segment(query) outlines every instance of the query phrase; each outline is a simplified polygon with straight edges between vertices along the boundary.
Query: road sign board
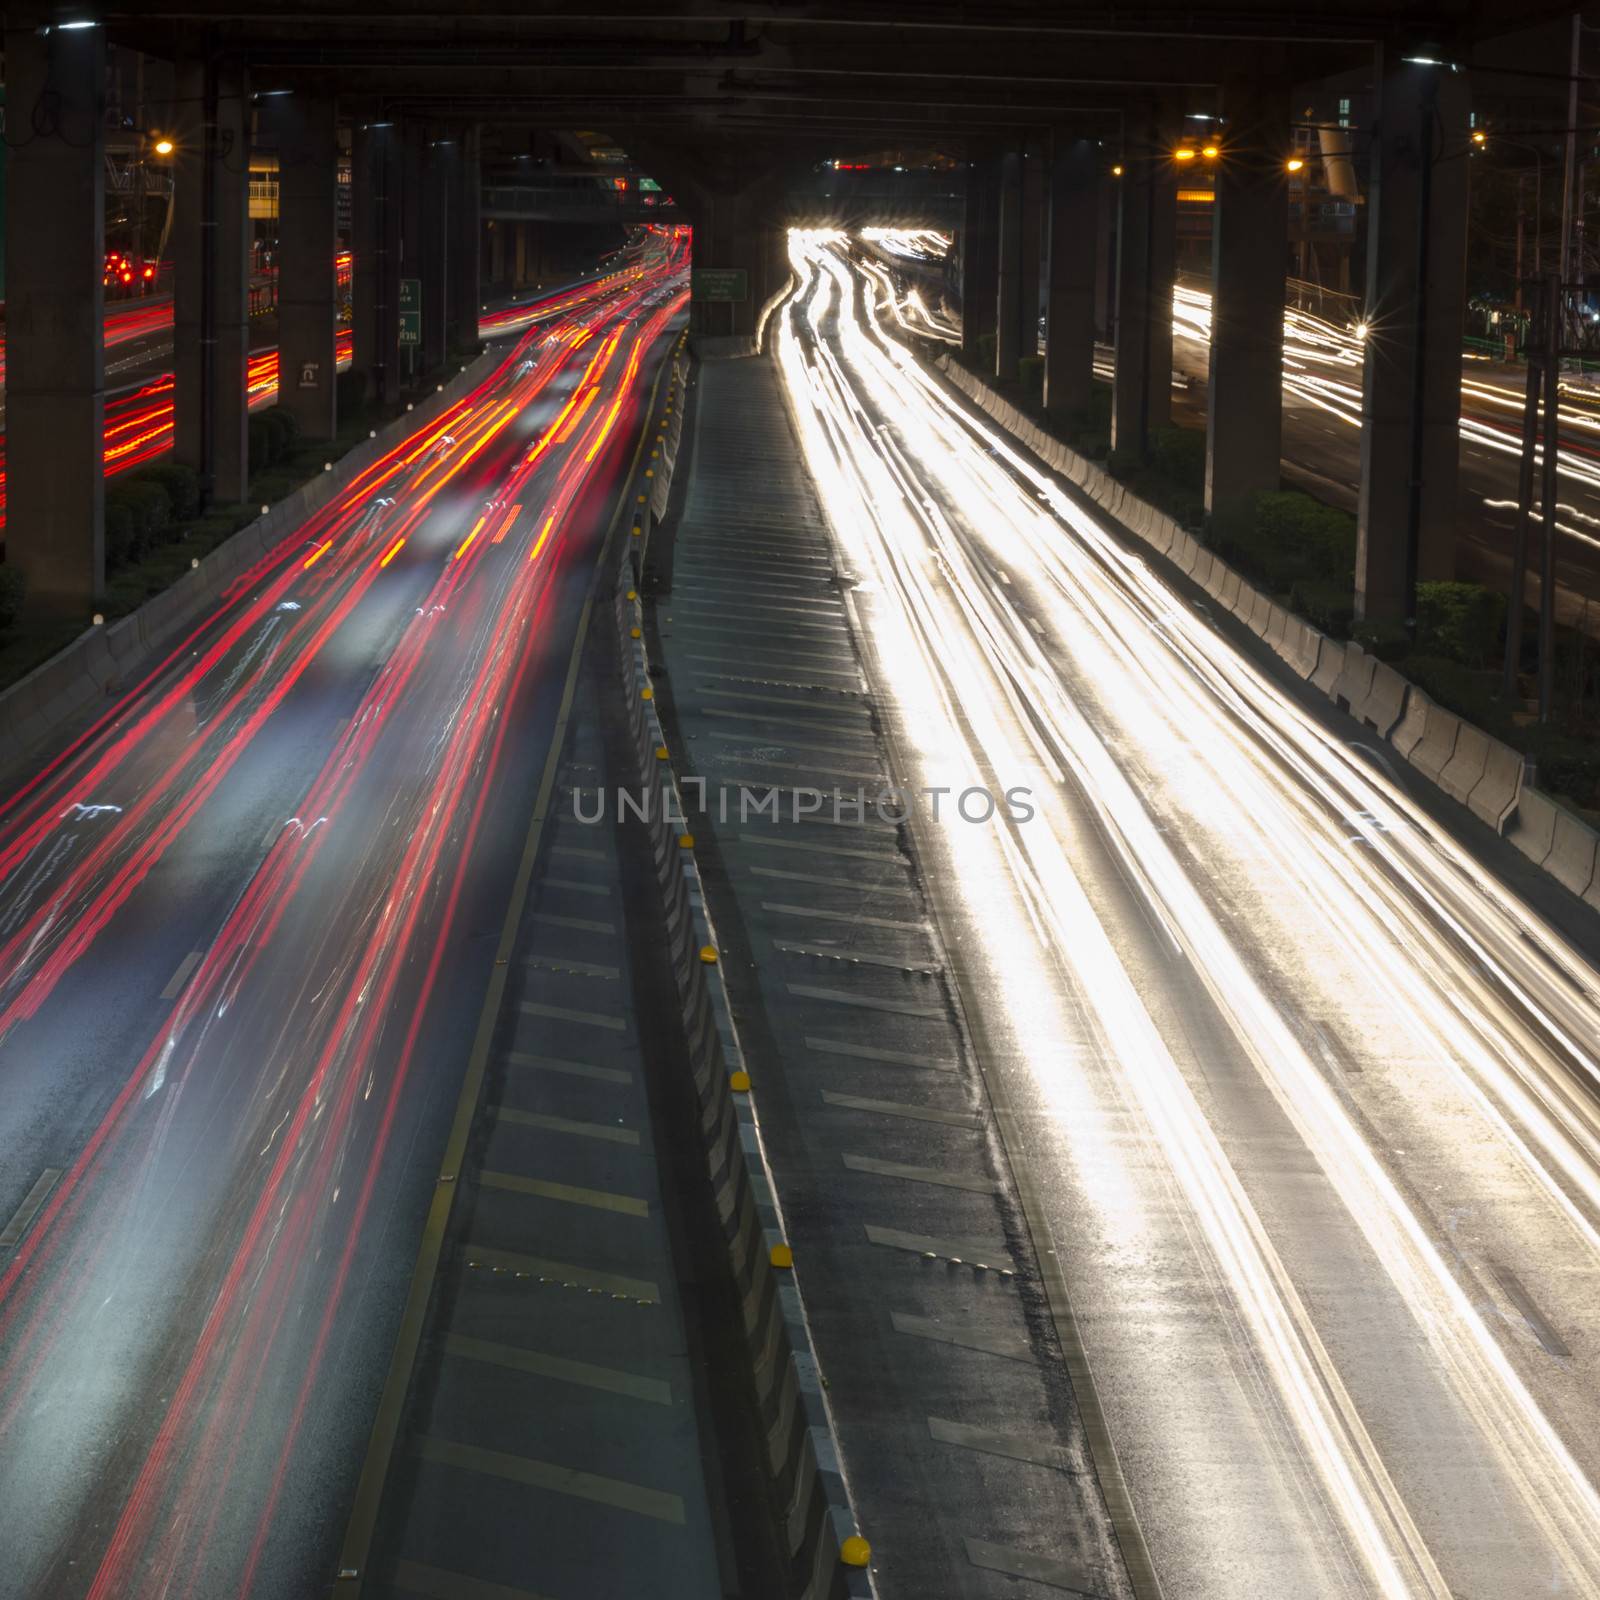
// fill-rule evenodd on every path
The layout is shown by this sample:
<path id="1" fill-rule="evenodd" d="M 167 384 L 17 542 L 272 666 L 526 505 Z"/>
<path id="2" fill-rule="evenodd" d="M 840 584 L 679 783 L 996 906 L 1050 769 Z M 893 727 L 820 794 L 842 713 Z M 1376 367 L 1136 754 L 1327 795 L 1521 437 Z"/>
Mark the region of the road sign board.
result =
<path id="1" fill-rule="evenodd" d="M 414 278 L 401 278 L 399 285 L 399 344 L 403 347 L 421 345 L 421 280 Z"/>
<path id="2" fill-rule="evenodd" d="M 698 268 L 692 270 L 691 279 L 692 300 L 703 302 L 739 303 L 748 300 L 748 279 L 746 269 L 728 268 Z"/>

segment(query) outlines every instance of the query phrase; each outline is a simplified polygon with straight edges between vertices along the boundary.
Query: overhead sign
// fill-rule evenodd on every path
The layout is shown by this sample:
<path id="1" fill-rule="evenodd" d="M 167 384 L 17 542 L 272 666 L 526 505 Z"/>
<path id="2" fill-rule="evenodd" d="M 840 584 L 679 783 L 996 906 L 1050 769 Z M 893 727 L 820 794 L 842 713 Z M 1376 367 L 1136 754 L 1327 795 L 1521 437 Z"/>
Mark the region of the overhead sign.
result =
<path id="1" fill-rule="evenodd" d="M 746 269 L 726 268 L 692 268 L 691 279 L 692 300 L 700 302 L 738 303 L 748 300 L 748 277 Z"/>
<path id="2" fill-rule="evenodd" d="M 421 346 L 422 317 L 421 280 L 416 278 L 401 278 L 399 285 L 399 345 L 404 346 Z"/>

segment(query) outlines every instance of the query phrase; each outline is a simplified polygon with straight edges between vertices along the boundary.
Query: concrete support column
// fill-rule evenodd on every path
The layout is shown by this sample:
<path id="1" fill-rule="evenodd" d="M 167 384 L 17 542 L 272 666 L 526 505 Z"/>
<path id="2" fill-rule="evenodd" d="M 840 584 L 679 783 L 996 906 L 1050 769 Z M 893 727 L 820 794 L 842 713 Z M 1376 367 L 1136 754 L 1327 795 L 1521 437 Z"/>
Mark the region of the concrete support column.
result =
<path id="1" fill-rule="evenodd" d="M 1153 108 L 1129 116 L 1120 192 L 1115 329 L 1115 366 L 1111 438 L 1112 448 L 1145 454 L 1151 431 L 1171 422 L 1172 296 L 1175 266 L 1176 186 L 1172 136 L 1165 117 Z"/>
<path id="2" fill-rule="evenodd" d="M 507 228 L 503 220 L 495 220 L 488 230 L 489 256 L 488 281 L 498 289 L 507 283 L 507 271 L 505 241 Z"/>
<path id="3" fill-rule="evenodd" d="M 1021 208 L 1021 247 L 1019 269 L 1019 308 L 1018 345 L 1019 357 L 1036 356 L 1039 349 L 1039 320 L 1042 308 L 1041 291 L 1044 274 L 1041 259 L 1045 233 L 1044 220 L 1046 154 L 1034 144 L 1023 150 Z"/>
<path id="4" fill-rule="evenodd" d="M 353 368 L 364 375 L 367 396 L 388 405 L 397 400 L 399 392 L 398 302 L 400 211 L 399 131 L 391 122 L 359 123 L 352 132 L 352 265 Z"/>
<path id="5" fill-rule="evenodd" d="M 104 593 L 103 352 L 105 29 L 39 30 L 49 14 L 29 14 L 18 5 L 5 13 L 6 91 L 15 121 L 9 157 L 5 214 L 7 267 L 6 386 L 7 477 L 6 563 L 22 574 L 30 612 L 85 613 Z"/>
<path id="6" fill-rule="evenodd" d="M 1044 399 L 1047 410 L 1060 418 L 1088 408 L 1093 384 L 1096 266 L 1101 185 L 1099 152 L 1092 140 L 1062 136 L 1053 141 L 1050 160 L 1046 340 Z"/>
<path id="7" fill-rule="evenodd" d="M 457 142 L 436 130 L 427 143 L 422 163 L 418 253 L 421 279 L 422 367 L 429 372 L 443 365 L 446 354 L 450 299 L 449 293 L 451 205 L 460 153 Z"/>
<path id="8" fill-rule="evenodd" d="M 338 305 L 335 274 L 338 153 L 335 105 L 331 97 L 297 91 L 263 99 L 265 134 L 276 147 L 279 159 L 279 405 L 292 415 L 306 439 L 327 439 L 336 433 L 335 322 Z"/>
<path id="9" fill-rule="evenodd" d="M 1222 103 L 1225 133 L 1222 157 L 1216 168 L 1212 260 L 1212 326 L 1209 362 L 1205 504 L 1211 514 L 1233 511 L 1255 493 L 1279 487 L 1282 425 L 1282 328 L 1287 248 L 1287 184 L 1284 165 L 1289 144 L 1286 91 L 1253 84 L 1226 87 Z"/>
<path id="10" fill-rule="evenodd" d="M 200 477 L 203 501 L 243 502 L 248 489 L 247 380 L 249 337 L 248 101 L 240 74 L 221 75 L 215 61 L 181 59 L 175 68 L 174 203 L 170 248 L 174 269 L 174 460 L 193 468 Z"/>
<path id="11" fill-rule="evenodd" d="M 1412 614 L 1414 582 L 1453 578 L 1457 516 L 1462 323 L 1464 310 L 1467 189 L 1468 89 L 1464 74 L 1402 62 L 1398 52 L 1381 54 L 1368 217 L 1367 300 L 1355 606 L 1359 617 L 1402 621 Z"/>
<path id="12" fill-rule="evenodd" d="M 1098 193 L 1094 278 L 1094 311 L 1096 338 L 1109 345 L 1114 341 L 1115 294 L 1117 246 L 1117 217 L 1120 193 L 1120 179 L 1100 182 Z"/>
<path id="13" fill-rule="evenodd" d="M 764 297 L 764 286 L 770 275 L 768 264 L 773 253 L 776 225 L 767 219 L 764 198 L 757 189 L 735 194 L 703 192 L 696 197 L 692 251 L 693 267 L 744 269 L 746 296 L 740 301 L 695 301 L 691 308 L 691 331 L 704 338 L 752 336 Z"/>
<path id="14" fill-rule="evenodd" d="M 996 332 L 995 375 L 1002 380 L 1015 379 L 1021 344 L 1023 227 L 1022 211 L 1023 189 L 1021 152 L 1011 149 L 1000 157 L 998 190 Z"/>
<path id="15" fill-rule="evenodd" d="M 961 293 L 963 358 L 971 365 L 981 365 L 981 340 L 994 333 L 997 301 L 997 281 L 998 165 L 993 159 L 972 160 L 967 167 L 962 240 L 962 276 Z"/>
<path id="16" fill-rule="evenodd" d="M 479 141 L 477 127 L 466 128 L 460 136 L 451 209 L 449 284 L 449 338 L 456 347 L 464 348 L 477 344 L 482 287 Z"/>

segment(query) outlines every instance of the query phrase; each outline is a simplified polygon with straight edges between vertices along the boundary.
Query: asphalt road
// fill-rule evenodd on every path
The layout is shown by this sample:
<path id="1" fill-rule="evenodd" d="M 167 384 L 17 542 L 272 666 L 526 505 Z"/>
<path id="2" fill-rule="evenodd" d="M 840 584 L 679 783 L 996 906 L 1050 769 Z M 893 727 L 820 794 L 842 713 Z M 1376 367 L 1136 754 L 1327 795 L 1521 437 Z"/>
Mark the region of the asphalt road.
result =
<path id="1" fill-rule="evenodd" d="M 0 1251 L 0 1502 L 8 1508 L 0 1596 L 312 1594 L 327 1583 L 405 1287 L 555 708 L 606 499 L 682 293 L 681 261 L 656 246 L 644 269 L 598 290 L 558 323 L 530 334 L 479 388 L 376 464 L 257 568 L 146 679 L 0 807 L 0 1073 L 0 1223 L 22 1207 L 20 1241 Z"/>
<path id="2" fill-rule="evenodd" d="M 1595 920 L 1573 907 L 1566 934 L 1503 884 L 1399 779 L 1320 717 L 918 363 L 841 248 L 817 239 L 800 260 L 802 288 L 782 314 L 777 344 L 903 783 L 949 792 L 1028 790 L 1032 814 L 972 822 L 922 806 L 911 827 L 1037 1252 L 1060 1267 L 1049 1293 L 1057 1326 L 1077 1330 L 1162 1591 L 1167 1597 L 1592 1595 L 1600 1586 L 1600 1352 L 1592 1313 L 1600 1287 L 1600 977 Z"/>

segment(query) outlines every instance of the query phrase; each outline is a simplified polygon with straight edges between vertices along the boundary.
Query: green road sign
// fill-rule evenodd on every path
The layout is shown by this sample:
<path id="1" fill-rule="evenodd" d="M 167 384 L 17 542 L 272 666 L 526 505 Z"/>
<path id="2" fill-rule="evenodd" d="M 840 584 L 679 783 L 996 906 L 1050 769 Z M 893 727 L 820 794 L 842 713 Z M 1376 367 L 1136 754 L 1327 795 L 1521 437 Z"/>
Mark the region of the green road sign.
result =
<path id="1" fill-rule="evenodd" d="M 748 300 L 747 273 L 745 269 L 725 268 L 700 268 L 692 270 L 691 278 L 692 300 L 703 302 L 738 303 Z"/>
<path id="2" fill-rule="evenodd" d="M 399 285 L 399 342 L 402 347 L 410 346 L 419 347 L 421 343 L 421 279 L 401 278 Z"/>

